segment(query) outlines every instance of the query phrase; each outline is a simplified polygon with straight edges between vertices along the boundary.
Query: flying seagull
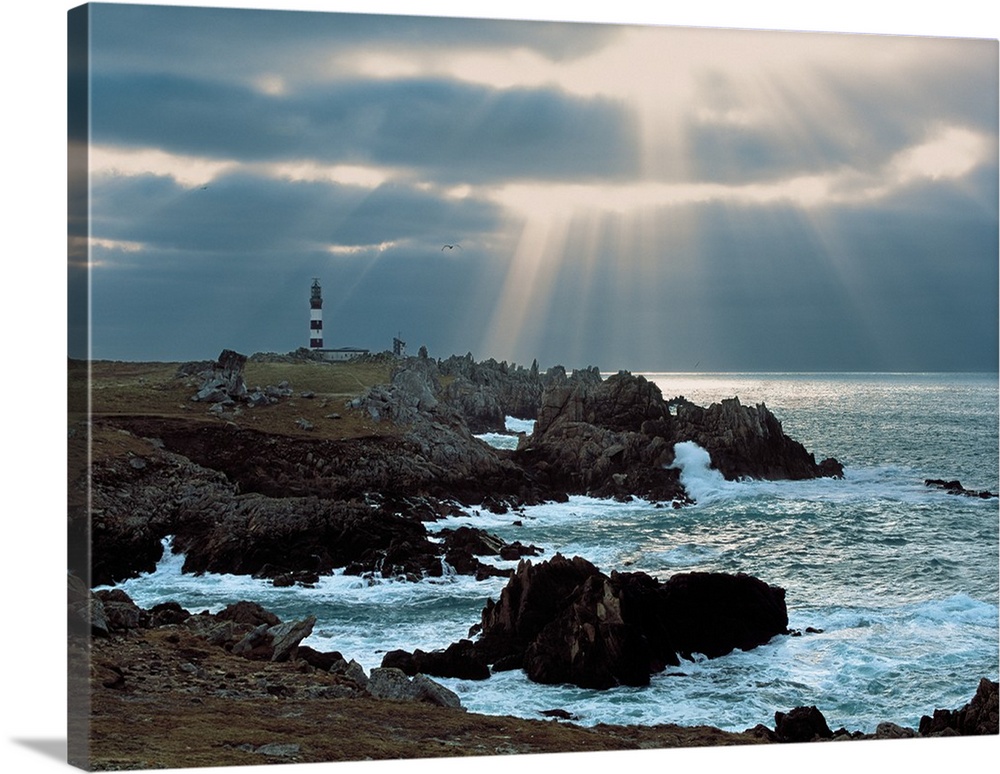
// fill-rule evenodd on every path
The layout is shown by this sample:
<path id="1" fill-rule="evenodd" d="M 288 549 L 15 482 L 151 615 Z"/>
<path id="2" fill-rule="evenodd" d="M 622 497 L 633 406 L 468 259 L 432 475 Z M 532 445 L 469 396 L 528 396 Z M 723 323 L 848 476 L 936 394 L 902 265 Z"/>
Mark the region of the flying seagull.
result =
<path id="1" fill-rule="evenodd" d="M 443 251 L 446 249 L 450 250 L 456 248 L 456 247 L 460 249 L 462 245 L 458 244 L 446 244 L 440 249 Z"/>

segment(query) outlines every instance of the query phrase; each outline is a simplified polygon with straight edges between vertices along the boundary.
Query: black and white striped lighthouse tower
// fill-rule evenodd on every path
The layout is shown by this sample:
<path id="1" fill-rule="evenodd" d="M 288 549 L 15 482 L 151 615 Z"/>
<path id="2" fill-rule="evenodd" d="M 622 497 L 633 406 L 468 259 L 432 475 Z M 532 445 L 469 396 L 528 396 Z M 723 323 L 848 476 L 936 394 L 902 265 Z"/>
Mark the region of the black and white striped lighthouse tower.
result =
<path id="1" fill-rule="evenodd" d="M 318 278 L 314 278 L 312 283 L 310 303 L 311 310 L 310 315 L 310 340 L 309 349 L 323 349 L 322 310 L 322 304 L 321 287 Z"/>

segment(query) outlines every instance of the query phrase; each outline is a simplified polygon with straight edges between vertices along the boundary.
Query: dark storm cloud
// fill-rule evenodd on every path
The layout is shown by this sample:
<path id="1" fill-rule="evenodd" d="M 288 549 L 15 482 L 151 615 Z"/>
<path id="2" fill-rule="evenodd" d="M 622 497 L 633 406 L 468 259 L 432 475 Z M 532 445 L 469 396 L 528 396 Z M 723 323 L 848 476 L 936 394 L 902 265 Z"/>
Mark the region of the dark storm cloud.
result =
<path id="1" fill-rule="evenodd" d="M 246 87 L 169 75 L 95 77 L 93 84 L 93 138 L 95 142 L 158 147 L 176 153 L 246 161 L 311 159 L 325 163 L 366 163 L 396 165 L 417 169 L 441 180 L 475 181 L 497 177 L 574 178 L 623 175 L 634 171 L 636 162 L 631 124 L 618 105 L 610 100 L 576 98 L 550 90 L 497 90 L 449 81 L 357 82 L 316 87 L 291 97 L 270 96 Z"/>
<path id="2" fill-rule="evenodd" d="M 436 82 L 424 84 L 394 84 L 385 90 L 363 87 L 366 107 L 381 111 L 382 123 L 369 142 L 372 162 L 411 165 L 434 172 L 440 179 L 475 182 L 524 178 L 570 180 L 597 177 L 613 179 L 636 173 L 637 159 L 633 127 L 619 105 L 607 100 L 574 98 L 551 90 L 512 89 L 501 91 Z"/>
<path id="3" fill-rule="evenodd" d="M 185 188 L 164 176 L 112 177 L 94 187 L 93 233 L 101 239 L 142 243 L 149 248 L 184 251 L 240 253 L 249 250 L 278 252 L 320 248 L 330 245 L 372 245 L 405 239 L 438 251 L 443 238 L 456 239 L 467 233 L 493 229 L 500 215 L 494 205 L 473 199 L 450 201 L 408 186 L 388 184 L 371 189 L 329 183 L 279 180 L 242 173 L 221 176 L 206 187 Z"/>

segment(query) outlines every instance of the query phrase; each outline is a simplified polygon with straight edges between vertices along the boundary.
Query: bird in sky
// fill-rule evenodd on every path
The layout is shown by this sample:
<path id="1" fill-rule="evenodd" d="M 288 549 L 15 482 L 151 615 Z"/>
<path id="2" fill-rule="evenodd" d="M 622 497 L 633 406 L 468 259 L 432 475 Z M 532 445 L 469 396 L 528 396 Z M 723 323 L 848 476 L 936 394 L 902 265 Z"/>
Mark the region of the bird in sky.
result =
<path id="1" fill-rule="evenodd" d="M 456 247 L 460 249 L 462 245 L 458 244 L 446 244 L 440 249 L 443 251 L 446 249 L 450 250 L 456 248 Z"/>

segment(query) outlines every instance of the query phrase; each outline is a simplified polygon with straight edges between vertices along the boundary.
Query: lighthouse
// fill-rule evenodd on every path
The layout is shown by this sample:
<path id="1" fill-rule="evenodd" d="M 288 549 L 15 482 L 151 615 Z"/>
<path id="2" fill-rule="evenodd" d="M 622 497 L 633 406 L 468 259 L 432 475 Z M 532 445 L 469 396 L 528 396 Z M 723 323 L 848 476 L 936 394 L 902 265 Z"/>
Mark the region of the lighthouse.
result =
<path id="1" fill-rule="evenodd" d="M 320 282 L 318 278 L 314 278 L 312 283 L 310 303 L 310 329 L 309 348 L 315 350 L 323 348 L 322 312 L 322 299 Z"/>
<path id="2" fill-rule="evenodd" d="M 320 282 L 318 278 L 313 278 L 311 287 L 309 349 L 318 355 L 322 360 L 327 362 L 346 361 L 356 357 L 370 354 L 369 350 L 352 347 L 324 348 L 322 313 L 322 298 Z"/>

